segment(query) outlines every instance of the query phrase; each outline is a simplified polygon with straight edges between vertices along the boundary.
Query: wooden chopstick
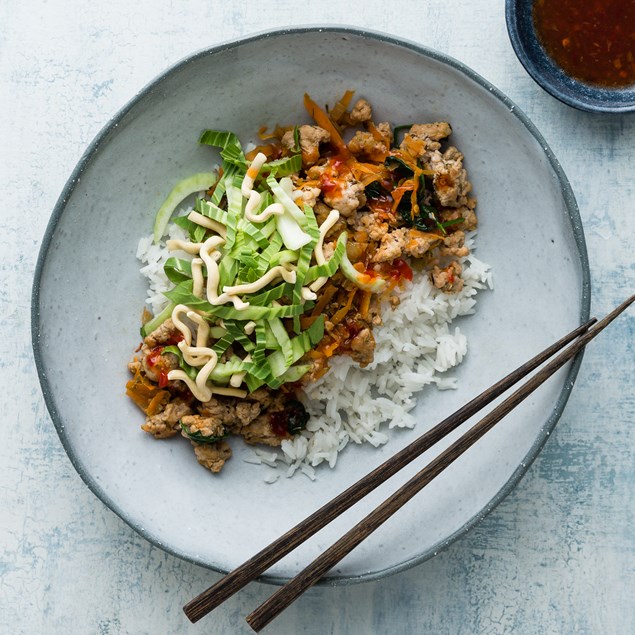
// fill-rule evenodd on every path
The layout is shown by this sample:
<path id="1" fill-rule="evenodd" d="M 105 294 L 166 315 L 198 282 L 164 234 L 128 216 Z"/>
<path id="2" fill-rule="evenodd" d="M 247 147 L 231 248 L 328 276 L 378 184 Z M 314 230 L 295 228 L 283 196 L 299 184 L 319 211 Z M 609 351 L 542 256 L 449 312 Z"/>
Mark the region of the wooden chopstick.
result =
<path id="1" fill-rule="evenodd" d="M 252 629 L 257 633 L 286 608 L 306 590 L 316 583 L 323 575 L 397 511 L 417 493 L 437 476 L 512 410 L 576 354 L 623 311 L 635 301 L 635 295 L 633 295 L 580 337 L 511 395 L 476 424 L 387 499 L 290 581 L 276 592 L 246 618 Z"/>
<path id="2" fill-rule="evenodd" d="M 483 392 L 369 473 L 237 568 L 186 604 L 183 609 L 188 618 L 195 623 L 273 565 L 404 467 L 458 427 L 468 419 L 534 370 L 554 354 L 587 330 L 597 321 L 593 319 L 581 325 Z"/>

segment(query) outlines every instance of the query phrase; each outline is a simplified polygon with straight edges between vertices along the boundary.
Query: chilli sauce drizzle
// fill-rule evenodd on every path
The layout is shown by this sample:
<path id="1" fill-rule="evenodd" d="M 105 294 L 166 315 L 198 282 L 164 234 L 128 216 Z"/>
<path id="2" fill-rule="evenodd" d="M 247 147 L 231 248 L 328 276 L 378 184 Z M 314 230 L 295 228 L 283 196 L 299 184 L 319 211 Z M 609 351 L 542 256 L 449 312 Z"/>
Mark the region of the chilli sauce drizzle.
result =
<path id="1" fill-rule="evenodd" d="M 547 52 L 560 67 L 569 75 L 587 84 L 618 88 L 635 84 L 635 0 L 536 0 L 533 9 L 533 19 L 538 37 Z"/>

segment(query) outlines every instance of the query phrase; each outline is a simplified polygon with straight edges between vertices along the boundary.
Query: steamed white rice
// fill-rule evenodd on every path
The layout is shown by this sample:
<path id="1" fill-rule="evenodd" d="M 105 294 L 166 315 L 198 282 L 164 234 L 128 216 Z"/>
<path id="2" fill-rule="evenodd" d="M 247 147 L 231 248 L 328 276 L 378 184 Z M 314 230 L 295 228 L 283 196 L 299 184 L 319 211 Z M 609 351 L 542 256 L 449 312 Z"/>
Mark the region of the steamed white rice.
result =
<path id="1" fill-rule="evenodd" d="M 416 394 L 429 384 L 435 384 L 438 390 L 456 389 L 456 379 L 444 374 L 462 362 L 467 350 L 467 339 L 458 327 L 450 328 L 455 318 L 474 313 L 477 291 L 492 286 L 490 267 L 471 254 L 462 259 L 464 286 L 460 293 L 447 294 L 435 288 L 427 275 L 420 275 L 400 293 L 400 304 L 394 309 L 387 305 L 382 312 L 383 325 L 373 330 L 376 342 L 374 361 L 363 370 L 346 355 L 332 358 L 329 371 L 317 381 L 305 387 L 304 404 L 311 416 L 306 429 L 291 440 L 283 440 L 280 450 L 256 449 L 247 461 L 269 466 L 275 470 L 264 479 L 273 483 L 281 474 L 289 477 L 299 472 L 311 479 L 315 478 L 315 467 L 324 463 L 334 468 L 339 454 L 349 442 L 370 444 L 376 447 L 387 442 L 389 428 L 413 428 L 415 421 L 410 412 L 416 406 Z M 141 272 L 149 281 L 147 304 L 155 315 L 168 304 L 163 292 L 173 287 L 165 275 L 163 266 L 168 257 L 192 258 L 183 252 L 168 252 L 164 242 L 153 244 L 151 236 L 140 240 L 136 257 L 144 263 Z M 168 237 L 186 239 L 185 231 L 171 224 Z M 466 244 L 472 252 L 474 232 L 466 237 Z"/>

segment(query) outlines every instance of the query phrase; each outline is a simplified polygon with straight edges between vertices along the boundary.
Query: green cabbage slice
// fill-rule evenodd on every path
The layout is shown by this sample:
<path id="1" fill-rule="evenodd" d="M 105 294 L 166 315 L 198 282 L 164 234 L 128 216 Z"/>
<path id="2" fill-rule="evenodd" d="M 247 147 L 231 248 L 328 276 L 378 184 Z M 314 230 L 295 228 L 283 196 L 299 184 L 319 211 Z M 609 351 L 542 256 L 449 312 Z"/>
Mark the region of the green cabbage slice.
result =
<path id="1" fill-rule="evenodd" d="M 179 181 L 170 192 L 156 214 L 153 232 L 154 242 L 157 243 L 164 235 L 171 217 L 176 209 L 187 197 L 205 190 L 212 186 L 217 180 L 217 176 L 213 173 L 198 173 Z"/>

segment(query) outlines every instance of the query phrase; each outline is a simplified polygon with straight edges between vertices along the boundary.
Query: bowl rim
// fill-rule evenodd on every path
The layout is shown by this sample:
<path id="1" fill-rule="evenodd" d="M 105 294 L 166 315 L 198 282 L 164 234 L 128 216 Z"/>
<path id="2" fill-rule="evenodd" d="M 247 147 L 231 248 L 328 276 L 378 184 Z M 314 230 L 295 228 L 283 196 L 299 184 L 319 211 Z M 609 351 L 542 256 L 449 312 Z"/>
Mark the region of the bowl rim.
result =
<path id="1" fill-rule="evenodd" d="M 264 39 L 311 33 L 324 33 L 348 35 L 401 47 L 450 67 L 485 89 L 506 106 L 512 116 L 516 117 L 540 145 L 558 180 L 577 248 L 582 276 L 582 290 L 580 308 L 580 322 L 587 321 L 590 314 L 591 284 L 589 263 L 582 223 L 575 197 L 569 182 L 558 160 L 534 124 L 513 101 L 483 77 L 461 62 L 445 54 L 412 41 L 382 32 L 341 25 L 306 25 L 276 29 L 271 29 L 224 42 L 198 51 L 181 59 L 159 74 L 129 100 L 101 129 L 82 155 L 65 185 L 54 207 L 42 240 L 35 269 L 31 297 L 31 333 L 34 358 L 44 401 L 61 442 L 73 466 L 91 492 L 130 527 L 156 547 L 187 562 L 224 574 L 229 572 L 221 566 L 201 561 L 166 544 L 148 530 L 135 524 L 127 515 L 126 511 L 118 506 L 86 470 L 72 448 L 63 421 L 58 412 L 53 393 L 44 368 L 40 339 L 40 283 L 52 239 L 58 223 L 81 175 L 104 141 L 116 130 L 119 123 L 140 100 L 152 91 L 167 77 L 179 71 L 191 61 Z M 570 396 L 583 356 L 582 350 L 572 361 L 556 404 L 529 451 L 504 485 L 482 510 L 467 521 L 452 534 L 420 554 L 396 565 L 354 576 L 333 574 L 325 576 L 318 584 L 334 586 L 377 580 L 408 569 L 438 554 L 482 520 L 513 490 L 535 459 L 557 423 Z M 288 577 L 264 574 L 257 581 L 280 586 L 288 581 Z"/>
<path id="2" fill-rule="evenodd" d="M 586 84 L 567 74 L 555 63 L 538 42 L 537 46 L 532 45 L 519 27 L 520 17 L 518 7 L 525 0 L 505 0 L 505 16 L 508 35 L 516 56 L 531 78 L 544 90 L 564 104 L 585 112 L 613 114 L 621 114 L 635 112 L 635 86 L 620 88 L 603 87 Z M 572 90 L 563 90 L 560 83 L 549 73 L 544 73 L 540 71 L 535 61 L 536 55 L 558 76 L 570 86 Z M 602 99 L 600 95 L 630 98 L 630 103 L 624 101 L 616 103 L 610 100 Z M 589 97 L 578 96 L 573 89 L 586 92 Z M 532 32 L 534 32 L 532 19 Z"/>

